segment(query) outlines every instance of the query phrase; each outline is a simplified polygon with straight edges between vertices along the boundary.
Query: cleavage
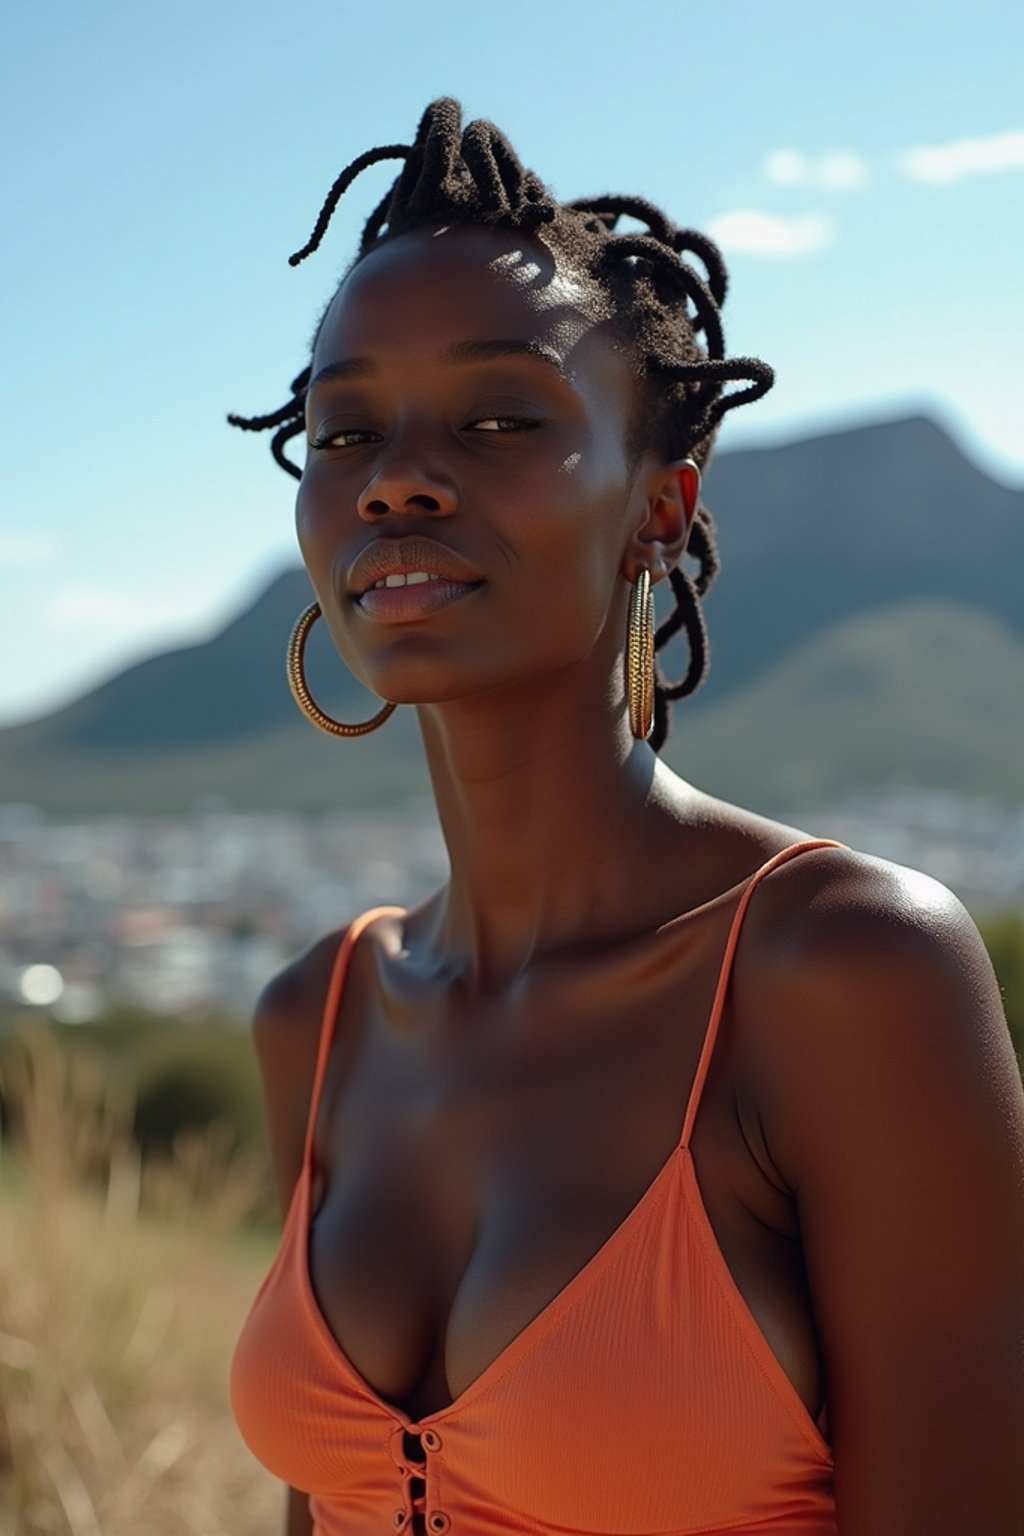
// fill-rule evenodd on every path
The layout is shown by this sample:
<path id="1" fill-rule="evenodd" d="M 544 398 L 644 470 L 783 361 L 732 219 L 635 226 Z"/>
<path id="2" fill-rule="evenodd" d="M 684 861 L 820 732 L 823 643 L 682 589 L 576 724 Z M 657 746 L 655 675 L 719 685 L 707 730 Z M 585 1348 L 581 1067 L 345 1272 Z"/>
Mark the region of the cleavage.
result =
<path id="1" fill-rule="evenodd" d="M 344 1084 L 325 1082 L 311 1190 L 310 1281 L 328 1327 L 350 1364 L 383 1401 L 395 1404 L 448 1391 L 447 1406 L 494 1364 L 510 1343 L 568 1286 L 641 1201 L 681 1135 L 687 1086 L 692 1080 L 703 1035 L 670 1027 L 675 1042 L 671 1070 L 659 1070 L 669 1026 L 652 1011 L 644 1025 L 610 1016 L 603 1025 L 593 1014 L 577 1028 L 554 1016 L 542 1049 L 466 1049 L 430 1066 L 380 1019 L 371 1017 Z M 713 978 L 706 978 L 706 1010 L 710 1009 Z"/>

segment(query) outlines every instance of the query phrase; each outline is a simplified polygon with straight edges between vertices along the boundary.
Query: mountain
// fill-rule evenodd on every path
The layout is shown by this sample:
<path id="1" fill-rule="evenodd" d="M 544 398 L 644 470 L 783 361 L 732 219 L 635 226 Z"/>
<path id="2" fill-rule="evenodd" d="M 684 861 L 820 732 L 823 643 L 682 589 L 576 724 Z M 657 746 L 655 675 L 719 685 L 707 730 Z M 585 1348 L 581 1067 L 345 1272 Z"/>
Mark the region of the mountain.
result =
<path id="1" fill-rule="evenodd" d="M 1024 610 L 1018 576 L 1024 568 L 1024 491 L 997 485 L 971 466 L 934 422 L 913 418 L 819 436 L 787 446 L 726 452 L 710 466 L 704 497 L 715 514 L 722 570 L 704 601 L 713 658 L 708 680 L 696 696 L 675 707 L 675 733 L 664 755 L 709 790 L 761 807 L 769 780 L 773 794 L 903 774 L 969 791 L 1024 795 L 1024 758 L 1013 732 L 1024 660 Z M 287 570 L 213 639 L 138 661 L 68 705 L 37 720 L 0 731 L 0 800 L 29 800 L 55 812 L 182 809 L 203 793 L 222 793 L 237 805 L 310 807 L 365 804 L 427 791 L 414 713 L 400 709 L 379 733 L 354 742 L 328 738 L 302 719 L 287 688 L 283 658 L 291 626 L 314 595 L 304 569 Z M 322 707 L 344 719 L 364 719 L 376 706 L 339 660 L 321 622 L 311 633 L 305 664 L 310 685 Z M 680 675 L 686 660 L 673 646 L 664 662 L 669 676 Z M 947 672 L 934 671 L 947 650 Z"/>
<path id="2" fill-rule="evenodd" d="M 1020 574 L 1024 569 L 1024 489 L 1009 489 L 990 480 L 964 458 L 949 437 L 928 418 L 914 418 L 824 435 L 785 446 L 736 452 L 711 460 L 705 498 L 715 514 L 723 569 L 704 600 L 713 653 L 711 674 L 693 702 L 708 705 L 816 633 L 857 612 L 914 599 L 942 599 L 986 612 L 1024 640 L 1024 605 L 1021 601 Z"/>
<path id="3" fill-rule="evenodd" d="M 1009 799 L 1024 799 L 1024 643 L 998 621 L 967 607 L 933 601 L 912 601 L 844 619 L 702 713 L 691 726 L 683 709 L 677 710 L 674 729 L 662 755 L 679 772 L 722 797 L 778 814 L 871 785 L 900 782 Z"/>

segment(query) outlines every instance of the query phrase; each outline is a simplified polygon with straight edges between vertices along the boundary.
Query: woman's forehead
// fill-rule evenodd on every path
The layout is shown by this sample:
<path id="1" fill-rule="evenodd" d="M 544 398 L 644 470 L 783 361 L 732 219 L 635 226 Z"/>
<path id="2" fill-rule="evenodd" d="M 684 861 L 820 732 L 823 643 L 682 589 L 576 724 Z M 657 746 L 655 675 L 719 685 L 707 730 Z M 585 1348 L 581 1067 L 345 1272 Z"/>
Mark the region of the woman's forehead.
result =
<path id="1" fill-rule="evenodd" d="M 409 329 L 436 335 L 450 333 L 452 341 L 472 337 L 506 337 L 545 342 L 567 353 L 603 319 L 600 291 L 538 241 L 514 231 L 450 226 L 396 237 L 362 259 L 343 280 L 320 325 L 315 351 L 315 368 L 342 355 L 414 341 Z"/>

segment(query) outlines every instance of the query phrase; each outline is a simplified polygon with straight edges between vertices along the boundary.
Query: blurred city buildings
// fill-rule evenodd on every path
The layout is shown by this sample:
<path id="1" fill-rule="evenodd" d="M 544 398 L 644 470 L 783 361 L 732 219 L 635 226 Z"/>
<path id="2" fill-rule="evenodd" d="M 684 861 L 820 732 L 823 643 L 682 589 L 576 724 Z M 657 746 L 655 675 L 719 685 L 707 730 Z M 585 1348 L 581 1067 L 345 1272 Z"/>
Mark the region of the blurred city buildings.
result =
<path id="1" fill-rule="evenodd" d="M 448 860 L 431 801 L 413 802 L 395 809 L 315 815 L 241 812 L 212 799 L 184 818 L 138 818 L 122 815 L 67 822 L 50 820 L 30 804 L 0 804 L 0 1005 L 41 1006 L 66 1023 L 85 1022 L 121 1005 L 182 1017 L 218 1016 L 244 1027 L 260 989 L 277 968 L 319 937 L 371 905 L 416 903 L 445 879 Z M 950 887 L 977 917 L 992 911 L 1024 908 L 1024 806 L 895 784 L 830 805 L 815 805 L 785 818 L 811 835 L 835 837 L 858 849 L 926 872 Z"/>

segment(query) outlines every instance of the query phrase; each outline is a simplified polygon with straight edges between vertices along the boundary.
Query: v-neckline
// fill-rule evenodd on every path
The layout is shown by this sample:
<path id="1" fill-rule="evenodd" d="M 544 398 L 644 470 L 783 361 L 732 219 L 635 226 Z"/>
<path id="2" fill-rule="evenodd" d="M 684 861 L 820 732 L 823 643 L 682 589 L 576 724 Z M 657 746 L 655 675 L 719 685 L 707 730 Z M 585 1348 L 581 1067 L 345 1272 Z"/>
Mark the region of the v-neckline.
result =
<path id="1" fill-rule="evenodd" d="M 310 1220 L 311 1195 L 310 1162 L 304 1163 L 296 1190 L 295 1208 L 299 1211 L 300 1229 L 296 1243 L 302 1293 L 316 1329 L 335 1360 L 364 1396 L 368 1397 L 379 1410 L 406 1426 L 432 1424 L 454 1414 L 506 1372 L 561 1316 L 578 1291 L 594 1280 L 617 1247 L 638 1223 L 673 1170 L 679 1155 L 689 1156 L 681 1138 L 639 1199 L 597 1250 L 536 1315 L 521 1328 L 482 1372 L 447 1405 L 430 1413 L 413 1418 L 400 1407 L 384 1400 L 359 1372 L 328 1324 L 313 1287 L 310 1260 L 311 1225 Z"/>
<path id="2" fill-rule="evenodd" d="M 560 1317 L 579 1291 L 594 1279 L 651 1205 L 681 1156 L 687 1166 L 701 1215 L 725 1276 L 756 1334 L 775 1363 L 778 1376 L 815 1436 L 821 1433 L 769 1346 L 726 1265 L 701 1197 L 689 1143 L 715 1041 L 736 942 L 749 896 L 763 876 L 798 852 L 821 846 L 847 846 L 832 839 L 804 839 L 775 852 L 744 880 L 700 906 L 706 907 L 740 891 L 720 964 L 712 1008 L 705 1027 L 695 1075 L 688 1095 L 680 1134 L 673 1149 L 637 1202 L 591 1257 L 451 1403 L 431 1413 L 414 1418 L 398 1406 L 383 1399 L 356 1368 L 328 1324 L 313 1287 L 310 1259 L 313 1137 L 326 1054 L 322 1043 L 311 1104 L 302 1165 L 287 1219 L 299 1214 L 300 1228 L 296 1243 L 301 1291 L 314 1326 L 330 1354 L 355 1387 L 384 1414 L 406 1427 L 436 1423 L 457 1413 L 500 1378 Z M 340 1005 L 355 939 L 373 916 L 402 908 L 378 906 L 363 914 L 355 933 L 350 929 L 336 995 L 327 1050 Z M 329 988 L 328 1005 L 335 988 Z"/>

